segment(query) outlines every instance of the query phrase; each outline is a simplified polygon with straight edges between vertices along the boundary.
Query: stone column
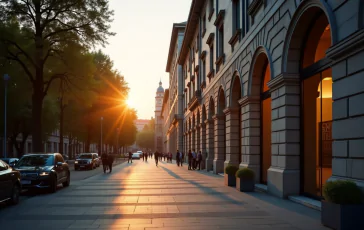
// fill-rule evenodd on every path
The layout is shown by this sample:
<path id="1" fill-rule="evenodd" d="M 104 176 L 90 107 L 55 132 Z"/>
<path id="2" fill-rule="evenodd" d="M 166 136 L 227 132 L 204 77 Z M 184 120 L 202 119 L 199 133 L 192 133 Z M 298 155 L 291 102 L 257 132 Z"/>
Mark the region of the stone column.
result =
<path id="1" fill-rule="evenodd" d="M 258 184 L 260 181 L 260 173 L 261 175 L 260 166 L 260 157 L 261 152 L 260 145 L 260 98 L 258 97 L 246 96 L 239 100 L 239 104 L 241 105 L 241 113 L 242 119 L 241 119 L 243 131 L 242 129 L 242 158 L 241 156 L 242 161 L 239 167 L 246 167 L 252 169 L 255 173 L 256 178 L 255 179 Z"/>
<path id="2" fill-rule="evenodd" d="M 226 159 L 224 163 L 224 168 L 229 164 L 238 166 L 240 163 L 239 159 L 240 155 L 240 150 L 241 146 L 239 146 L 239 124 L 240 108 L 226 108 L 224 111 L 226 118 Z"/>
<path id="3" fill-rule="evenodd" d="M 213 170 L 214 151 L 214 120 L 212 119 L 207 119 L 206 121 L 205 119 L 206 131 L 206 161 L 205 159 L 206 165 L 206 170 L 209 171 Z"/>
<path id="4" fill-rule="evenodd" d="M 202 157 L 203 161 L 201 163 L 201 168 L 204 169 L 205 169 L 205 163 L 204 159 L 206 159 L 206 151 L 207 153 L 206 144 L 206 126 L 204 122 L 203 121 L 200 125 L 200 149 L 202 153 Z"/>
<path id="5" fill-rule="evenodd" d="M 177 131 L 177 146 L 178 150 L 182 152 L 183 150 L 183 121 L 181 118 L 178 122 Z"/>
<path id="6" fill-rule="evenodd" d="M 196 127 L 193 127 L 192 132 L 192 143 L 191 150 L 196 149 Z"/>
<path id="7" fill-rule="evenodd" d="M 294 195 L 299 194 L 300 190 L 300 107 L 300 82 L 298 76 L 280 75 L 267 83 L 271 92 L 272 106 L 272 155 L 271 166 L 268 170 L 268 191 L 277 196 L 285 198 L 290 195 Z"/>
<path id="8" fill-rule="evenodd" d="M 215 174 L 222 173 L 224 172 L 224 165 L 225 145 L 225 116 L 223 115 L 214 115 L 213 118 L 215 121 L 215 125 L 214 129 L 215 137 L 214 135 L 215 140 L 214 151 L 215 155 L 213 163 L 213 169 Z"/>
<path id="9" fill-rule="evenodd" d="M 196 150 L 196 152 L 197 154 L 200 149 L 201 151 L 200 140 L 200 134 L 201 130 L 200 132 L 201 128 L 199 123 L 196 127 L 196 148 L 195 146 Z"/>

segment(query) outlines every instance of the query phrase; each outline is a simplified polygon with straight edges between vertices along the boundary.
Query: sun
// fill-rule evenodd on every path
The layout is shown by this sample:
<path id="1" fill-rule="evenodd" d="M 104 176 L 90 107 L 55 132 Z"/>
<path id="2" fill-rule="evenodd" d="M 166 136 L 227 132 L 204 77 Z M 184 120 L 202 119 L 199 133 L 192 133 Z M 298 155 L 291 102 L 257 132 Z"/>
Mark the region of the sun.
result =
<path id="1" fill-rule="evenodd" d="M 129 98 L 126 100 L 126 104 L 130 107 L 132 107 L 134 105 L 133 101 Z"/>

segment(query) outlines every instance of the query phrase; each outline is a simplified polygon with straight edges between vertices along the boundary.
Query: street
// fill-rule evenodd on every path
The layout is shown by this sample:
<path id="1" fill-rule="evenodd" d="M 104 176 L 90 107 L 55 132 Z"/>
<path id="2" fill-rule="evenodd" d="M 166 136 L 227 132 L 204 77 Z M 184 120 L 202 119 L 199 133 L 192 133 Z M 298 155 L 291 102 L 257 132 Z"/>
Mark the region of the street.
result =
<path id="1" fill-rule="evenodd" d="M 45 193 L 23 200 L 16 206 L 10 206 L 0 209 L 0 223 L 1 229 L 142 229 L 249 229 L 274 229 L 278 230 L 285 229 L 326 229 L 320 225 L 320 212 L 303 206 L 262 193 L 241 193 L 232 188 L 223 186 L 223 177 L 200 171 L 188 171 L 186 164 L 182 169 L 171 163 L 161 162 L 157 168 L 152 160 L 147 161 L 134 160 L 133 164 L 123 163 L 115 167 L 111 174 L 105 174 L 101 172 L 101 168 L 92 171 L 89 178 L 77 180 L 73 179 L 70 187 L 65 189 L 60 186 L 56 194 Z M 81 172 L 72 172 L 73 175 Z"/>

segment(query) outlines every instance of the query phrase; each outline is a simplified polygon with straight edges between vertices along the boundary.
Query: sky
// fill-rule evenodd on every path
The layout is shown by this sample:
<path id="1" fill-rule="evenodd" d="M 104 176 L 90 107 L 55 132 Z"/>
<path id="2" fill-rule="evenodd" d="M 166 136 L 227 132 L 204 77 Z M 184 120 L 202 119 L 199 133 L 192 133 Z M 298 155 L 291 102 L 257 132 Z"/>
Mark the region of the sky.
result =
<path id="1" fill-rule="evenodd" d="M 168 73 L 165 72 L 168 54 L 173 23 L 179 23 L 187 20 L 191 3 L 191 0 L 110 0 L 109 6 L 114 12 L 114 20 L 111 25 L 111 31 L 116 33 L 116 35 L 108 39 L 108 45 L 101 49 L 110 56 L 114 63 L 114 67 L 124 76 L 130 87 L 129 100 L 130 106 L 136 109 L 138 113 L 138 119 L 149 119 L 154 116 L 155 104 L 155 93 L 161 78 L 164 89 L 168 88 Z"/>

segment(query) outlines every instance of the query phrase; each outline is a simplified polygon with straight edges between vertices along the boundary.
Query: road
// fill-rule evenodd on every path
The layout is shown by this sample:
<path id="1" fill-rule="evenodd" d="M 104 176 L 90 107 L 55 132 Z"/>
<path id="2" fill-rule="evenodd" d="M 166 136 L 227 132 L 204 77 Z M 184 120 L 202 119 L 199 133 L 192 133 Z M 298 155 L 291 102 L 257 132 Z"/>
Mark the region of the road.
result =
<path id="1" fill-rule="evenodd" d="M 133 164 L 124 163 L 114 168 L 111 174 L 99 173 L 86 179 L 75 181 L 67 188 L 60 187 L 56 194 L 44 194 L 32 197 L 15 206 L 5 208 L 0 210 L 0 225 L 2 230 L 31 229 L 132 229 L 168 230 L 187 229 L 197 230 L 216 229 L 243 229 L 256 230 L 260 229 L 281 230 L 317 230 L 326 229 L 320 225 L 320 213 L 315 210 L 259 192 L 249 193 L 242 193 L 233 188 L 224 186 L 222 177 L 201 171 L 188 171 L 186 165 L 182 168 L 170 163 L 161 162 L 157 168 L 151 159 L 148 163 L 135 160 Z"/>

